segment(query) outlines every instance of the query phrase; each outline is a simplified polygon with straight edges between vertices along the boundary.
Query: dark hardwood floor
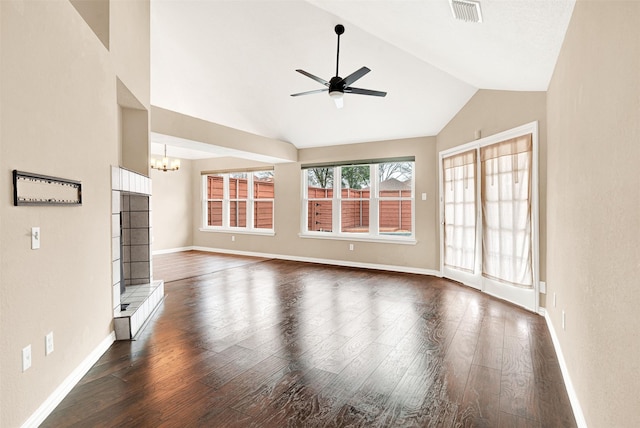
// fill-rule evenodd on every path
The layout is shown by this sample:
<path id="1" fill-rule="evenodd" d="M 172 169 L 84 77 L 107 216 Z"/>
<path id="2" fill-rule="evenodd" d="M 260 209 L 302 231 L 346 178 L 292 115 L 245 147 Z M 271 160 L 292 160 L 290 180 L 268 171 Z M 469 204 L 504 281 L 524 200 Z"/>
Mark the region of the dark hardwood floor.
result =
<path id="1" fill-rule="evenodd" d="M 48 427 L 196 427 L 396 427 L 575 427 L 575 422 L 551 339 L 543 318 L 454 283 L 433 277 L 302 263 L 190 252 L 154 257 L 154 278 L 179 279 L 166 283 L 166 300 L 134 341 L 115 342 L 41 426 Z"/>

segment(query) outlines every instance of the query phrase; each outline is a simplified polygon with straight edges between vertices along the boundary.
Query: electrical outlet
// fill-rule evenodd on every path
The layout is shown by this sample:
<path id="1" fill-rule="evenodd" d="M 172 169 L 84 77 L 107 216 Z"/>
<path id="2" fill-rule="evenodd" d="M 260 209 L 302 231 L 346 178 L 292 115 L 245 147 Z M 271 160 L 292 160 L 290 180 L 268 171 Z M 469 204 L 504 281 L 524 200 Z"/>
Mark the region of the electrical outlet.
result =
<path id="1" fill-rule="evenodd" d="M 566 322 L 566 317 L 565 312 L 566 311 L 562 310 L 562 329 L 565 330 Z"/>
<path id="2" fill-rule="evenodd" d="M 354 244 L 349 244 L 349 250 L 352 251 L 354 250 Z"/>
<path id="3" fill-rule="evenodd" d="M 234 242 L 235 242 L 235 236 L 232 235 L 231 237 L 231 241 Z"/>
<path id="4" fill-rule="evenodd" d="M 31 359 L 31 345 L 28 345 L 28 346 L 22 349 L 22 371 L 24 372 L 31 367 L 32 360 Z"/>
<path id="5" fill-rule="evenodd" d="M 539 282 L 540 286 L 540 293 L 545 294 L 546 294 L 546 282 L 542 281 Z"/>
<path id="6" fill-rule="evenodd" d="M 49 332 L 45 337 L 45 355 L 49 355 L 50 354 L 54 351 L 54 347 L 53 332 Z"/>

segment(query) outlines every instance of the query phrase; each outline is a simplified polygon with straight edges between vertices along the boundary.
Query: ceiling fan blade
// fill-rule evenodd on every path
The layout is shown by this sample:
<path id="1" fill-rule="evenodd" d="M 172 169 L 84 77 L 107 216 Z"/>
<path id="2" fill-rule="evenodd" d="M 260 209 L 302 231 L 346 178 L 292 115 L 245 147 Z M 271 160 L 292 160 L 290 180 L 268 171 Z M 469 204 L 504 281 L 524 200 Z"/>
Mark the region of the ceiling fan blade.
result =
<path id="1" fill-rule="evenodd" d="M 294 97 L 297 96 L 312 94 L 316 93 L 327 92 L 328 90 L 328 88 L 322 88 L 324 89 L 320 89 L 303 92 L 299 93 L 292 94 L 290 95 Z"/>
<path id="2" fill-rule="evenodd" d="M 371 71 L 368 67 L 362 67 L 362 68 L 344 78 L 343 80 L 344 84 L 345 87 L 350 85 Z"/>
<path id="3" fill-rule="evenodd" d="M 380 97 L 384 97 L 388 94 L 386 92 L 357 88 L 348 87 L 344 89 L 344 93 L 349 93 L 365 95 L 376 96 Z"/>
<path id="4" fill-rule="evenodd" d="M 314 75 L 303 70 L 299 69 L 296 70 L 296 71 L 320 83 L 328 87 L 329 86 L 329 82 Z"/>

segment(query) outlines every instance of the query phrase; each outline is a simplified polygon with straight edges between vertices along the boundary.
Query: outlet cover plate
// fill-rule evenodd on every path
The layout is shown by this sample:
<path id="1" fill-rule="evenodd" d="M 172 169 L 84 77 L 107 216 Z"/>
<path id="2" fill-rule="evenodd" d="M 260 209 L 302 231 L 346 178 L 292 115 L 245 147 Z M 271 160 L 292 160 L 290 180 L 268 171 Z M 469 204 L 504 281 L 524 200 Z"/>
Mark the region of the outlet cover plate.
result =
<path id="1" fill-rule="evenodd" d="M 45 355 L 49 355 L 50 354 L 54 351 L 54 347 L 53 332 L 49 332 L 45 337 Z"/>
<path id="2" fill-rule="evenodd" d="M 24 372 L 31 367 L 31 345 L 29 345 L 22 349 L 22 371 Z"/>

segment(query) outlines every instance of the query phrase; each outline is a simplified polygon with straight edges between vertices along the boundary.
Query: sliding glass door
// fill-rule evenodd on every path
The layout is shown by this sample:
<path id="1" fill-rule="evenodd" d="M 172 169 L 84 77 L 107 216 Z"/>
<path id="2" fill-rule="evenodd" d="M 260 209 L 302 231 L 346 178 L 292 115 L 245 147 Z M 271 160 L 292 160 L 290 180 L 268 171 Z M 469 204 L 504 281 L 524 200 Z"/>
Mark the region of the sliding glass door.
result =
<path id="1" fill-rule="evenodd" d="M 538 301 L 537 270 L 537 192 L 536 155 L 537 125 L 531 124 L 526 126 L 463 146 L 460 150 L 441 153 L 441 206 L 442 268 L 443 276 L 460 282 L 537 312 Z"/>

